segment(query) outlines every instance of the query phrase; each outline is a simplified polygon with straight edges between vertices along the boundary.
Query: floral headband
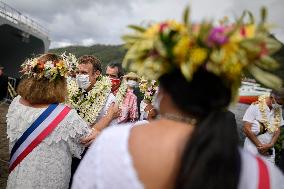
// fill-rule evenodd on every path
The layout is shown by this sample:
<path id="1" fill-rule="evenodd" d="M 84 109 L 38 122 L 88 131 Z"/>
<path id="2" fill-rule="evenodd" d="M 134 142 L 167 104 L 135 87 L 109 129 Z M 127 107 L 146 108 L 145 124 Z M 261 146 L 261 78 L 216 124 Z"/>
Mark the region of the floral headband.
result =
<path id="1" fill-rule="evenodd" d="M 255 24 L 252 14 L 248 12 L 244 12 L 242 16 L 233 24 L 229 24 L 227 20 L 216 26 L 211 22 L 204 21 L 200 24 L 193 24 L 188 20 L 189 8 L 184 11 L 184 22 L 180 23 L 172 20 L 152 25 L 146 28 L 138 26 L 128 26 L 136 32 L 134 34 L 123 36 L 123 40 L 127 43 L 125 45 L 128 50 L 122 64 L 129 69 L 136 72 L 140 75 L 144 76 L 148 79 L 157 79 L 162 75 L 169 72 L 174 69 L 178 68 L 186 79 L 190 81 L 192 77 L 199 67 L 203 67 L 208 71 L 213 73 L 223 79 L 224 83 L 231 87 L 233 97 L 237 96 L 243 73 L 248 72 L 263 84 L 271 88 L 278 88 L 282 85 L 282 80 L 267 71 L 277 68 L 278 64 L 270 55 L 274 53 L 281 47 L 279 42 L 270 36 L 266 22 L 266 11 L 263 7 L 261 11 L 262 18 L 259 24 Z M 249 15 L 251 21 L 244 23 L 244 16 Z"/>
<path id="2" fill-rule="evenodd" d="M 153 99 L 153 98 L 155 94 L 158 89 L 158 84 L 156 80 L 151 80 L 151 81 L 144 79 L 142 79 L 139 84 L 140 91 L 144 94 L 144 99 L 149 100 L 151 103 Z"/>
<path id="3" fill-rule="evenodd" d="M 43 62 L 45 61 L 40 61 L 40 57 L 36 57 L 38 58 L 28 59 L 21 65 L 22 69 L 21 71 L 23 74 L 23 76 L 27 76 L 29 78 L 33 77 L 39 79 L 46 78 L 50 80 L 51 81 L 59 79 L 67 76 L 68 68 L 66 63 L 64 60 L 54 61 L 49 61 Z"/>

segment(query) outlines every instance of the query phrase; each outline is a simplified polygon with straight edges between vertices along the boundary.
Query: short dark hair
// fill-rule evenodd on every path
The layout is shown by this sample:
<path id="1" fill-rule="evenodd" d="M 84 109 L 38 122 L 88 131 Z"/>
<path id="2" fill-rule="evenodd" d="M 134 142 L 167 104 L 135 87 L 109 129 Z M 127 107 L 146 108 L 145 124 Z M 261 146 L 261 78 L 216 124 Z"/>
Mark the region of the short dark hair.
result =
<path id="1" fill-rule="evenodd" d="M 124 74 L 124 73 L 121 63 L 117 62 L 110 62 L 107 66 L 107 67 L 113 68 L 117 67 L 118 69 L 118 76 L 119 78 L 123 76 Z"/>
<path id="2" fill-rule="evenodd" d="M 78 64 L 92 64 L 93 66 L 93 70 L 94 72 L 98 70 L 102 73 L 102 69 L 101 62 L 98 58 L 92 55 L 85 55 L 81 56 L 78 60 Z"/>

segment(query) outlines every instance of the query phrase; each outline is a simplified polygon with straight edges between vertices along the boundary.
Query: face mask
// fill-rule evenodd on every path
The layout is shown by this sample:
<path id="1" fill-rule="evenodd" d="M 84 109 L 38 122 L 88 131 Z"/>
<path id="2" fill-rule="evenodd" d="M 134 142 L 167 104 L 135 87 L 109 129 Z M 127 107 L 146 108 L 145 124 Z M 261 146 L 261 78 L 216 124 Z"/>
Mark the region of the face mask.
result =
<path id="1" fill-rule="evenodd" d="M 111 91 L 113 92 L 117 90 L 120 84 L 120 79 L 114 78 L 110 78 L 112 84 L 112 88 Z"/>
<path id="2" fill-rule="evenodd" d="M 90 85 L 91 84 L 89 80 L 89 75 L 82 75 L 80 74 L 76 76 L 76 81 L 80 89 L 81 88 L 86 90 Z"/>
<path id="3" fill-rule="evenodd" d="M 137 86 L 138 82 L 137 84 L 137 81 L 132 80 L 128 80 L 127 83 L 128 86 L 133 88 Z"/>

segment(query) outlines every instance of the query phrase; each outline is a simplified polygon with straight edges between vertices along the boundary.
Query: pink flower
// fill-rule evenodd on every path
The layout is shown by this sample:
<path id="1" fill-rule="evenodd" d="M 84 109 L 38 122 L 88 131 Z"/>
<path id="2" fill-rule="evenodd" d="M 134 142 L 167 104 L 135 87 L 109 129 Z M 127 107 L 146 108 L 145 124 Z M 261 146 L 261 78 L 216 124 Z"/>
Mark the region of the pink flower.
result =
<path id="1" fill-rule="evenodd" d="M 210 32 L 208 39 L 208 45 L 210 46 L 217 45 L 221 45 L 225 44 L 228 40 L 228 37 L 226 35 L 225 31 L 226 31 L 224 27 L 215 27 L 217 28 L 213 28 Z"/>

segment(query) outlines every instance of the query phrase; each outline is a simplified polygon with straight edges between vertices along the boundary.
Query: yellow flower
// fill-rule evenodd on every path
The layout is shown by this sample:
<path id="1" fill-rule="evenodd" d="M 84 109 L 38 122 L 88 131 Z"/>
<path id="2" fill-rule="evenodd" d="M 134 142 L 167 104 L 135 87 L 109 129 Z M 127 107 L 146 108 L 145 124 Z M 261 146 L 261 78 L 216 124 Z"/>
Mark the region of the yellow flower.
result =
<path id="1" fill-rule="evenodd" d="M 245 26 L 244 26 L 239 29 L 230 37 L 230 41 L 235 42 L 239 42 L 246 38 L 253 38 L 255 35 L 256 30 L 255 25 L 251 25 L 253 24 Z"/>
<path id="2" fill-rule="evenodd" d="M 249 25 L 244 28 L 245 32 L 245 36 L 248 38 L 253 38 L 255 35 L 255 29 L 256 31 L 255 25 L 251 25 L 253 24 Z"/>
<path id="3" fill-rule="evenodd" d="M 195 48 L 191 50 L 190 51 L 189 58 L 192 63 L 198 63 L 196 64 L 203 63 L 206 59 L 208 54 L 206 49 L 204 48 Z"/>
<path id="4" fill-rule="evenodd" d="M 183 36 L 178 42 L 176 46 L 174 47 L 173 52 L 173 53 L 178 60 L 177 62 L 181 63 L 182 62 L 186 59 L 186 55 L 187 56 L 189 52 L 190 40 L 189 36 Z"/>
<path id="5" fill-rule="evenodd" d="M 159 33 L 160 25 L 159 24 L 155 24 L 153 25 L 146 30 L 143 35 L 147 38 L 152 38 Z"/>
<path id="6" fill-rule="evenodd" d="M 62 69 L 64 66 L 64 62 L 63 61 L 59 61 L 56 65 L 56 66 L 58 69 Z"/>
<path id="7" fill-rule="evenodd" d="M 177 22 L 174 20 L 170 20 L 166 23 L 168 23 L 170 28 L 177 31 L 182 33 L 187 32 L 187 29 L 185 25 Z"/>

